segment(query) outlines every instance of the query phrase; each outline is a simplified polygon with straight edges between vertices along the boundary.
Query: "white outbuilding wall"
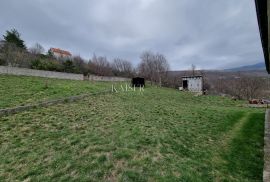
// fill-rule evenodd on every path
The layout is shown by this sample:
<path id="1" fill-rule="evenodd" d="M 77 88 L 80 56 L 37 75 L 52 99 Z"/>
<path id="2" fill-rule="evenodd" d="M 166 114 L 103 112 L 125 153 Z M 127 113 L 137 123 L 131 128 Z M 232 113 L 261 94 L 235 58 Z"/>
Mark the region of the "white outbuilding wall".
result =
<path id="1" fill-rule="evenodd" d="M 188 77 L 182 77 L 182 85 L 184 85 L 184 81 L 187 81 L 187 86 L 186 88 L 182 88 L 187 90 L 189 90 L 187 91 L 198 92 L 202 92 L 203 90 L 203 80 L 202 76 L 190 76 Z"/>

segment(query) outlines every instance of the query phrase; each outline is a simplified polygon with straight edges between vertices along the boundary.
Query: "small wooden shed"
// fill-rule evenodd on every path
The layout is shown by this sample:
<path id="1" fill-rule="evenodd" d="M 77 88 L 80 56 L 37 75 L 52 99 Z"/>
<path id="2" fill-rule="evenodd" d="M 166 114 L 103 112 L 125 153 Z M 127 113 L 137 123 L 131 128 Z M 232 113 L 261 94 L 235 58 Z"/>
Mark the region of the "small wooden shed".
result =
<path id="1" fill-rule="evenodd" d="M 138 87 L 144 87 L 145 85 L 145 79 L 141 77 L 136 77 L 132 78 L 132 86 L 135 87 L 133 86 Z"/>

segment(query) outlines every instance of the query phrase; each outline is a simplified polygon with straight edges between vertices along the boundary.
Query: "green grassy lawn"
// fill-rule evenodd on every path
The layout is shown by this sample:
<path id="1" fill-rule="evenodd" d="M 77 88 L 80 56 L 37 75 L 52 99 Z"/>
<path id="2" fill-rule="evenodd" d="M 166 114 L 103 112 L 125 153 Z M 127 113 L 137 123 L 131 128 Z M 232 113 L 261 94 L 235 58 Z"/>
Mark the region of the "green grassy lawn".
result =
<path id="1" fill-rule="evenodd" d="M 110 89 L 110 83 L 102 82 L 95 82 L 95 83 L 87 81 L 75 81 L 69 80 L 51 79 L 35 77 L 18 76 L 4 75 L 0 75 L 0 108 L 14 107 L 15 106 L 28 104 L 51 99 L 55 99 L 64 97 L 69 96 L 82 94 L 87 93 L 92 93 L 100 91 L 107 89 Z M 48 86 L 46 89 L 46 81 Z"/>
<path id="2" fill-rule="evenodd" d="M 188 93 L 184 93 L 171 89 L 147 87 L 143 93 L 135 92 L 118 93 L 92 96 L 78 102 L 57 105 L 46 108 L 41 108 L 0 118 L 0 181 L 119 181 L 256 181 L 262 181 L 263 159 L 264 110 L 239 107 L 241 103 L 224 98 L 212 96 L 202 96 L 196 97 Z M 64 82 L 62 87 L 66 84 L 78 84 L 71 81 L 59 81 Z M 10 90 L 12 96 L 14 92 Z"/>

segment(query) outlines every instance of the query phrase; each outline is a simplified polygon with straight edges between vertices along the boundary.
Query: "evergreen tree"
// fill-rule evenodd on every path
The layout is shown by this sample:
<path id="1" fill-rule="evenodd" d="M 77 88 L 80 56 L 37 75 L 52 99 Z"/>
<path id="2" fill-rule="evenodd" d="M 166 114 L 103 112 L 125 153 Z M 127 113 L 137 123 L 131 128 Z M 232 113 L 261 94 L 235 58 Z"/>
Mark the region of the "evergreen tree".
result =
<path id="1" fill-rule="evenodd" d="M 23 40 L 20 38 L 20 34 L 19 33 L 16 29 L 12 29 L 11 31 L 6 31 L 6 35 L 3 35 L 4 39 L 7 43 L 11 43 L 14 44 L 18 47 L 24 49 L 26 49 L 26 45 L 25 45 Z"/>
<path id="2" fill-rule="evenodd" d="M 71 60 L 67 60 L 63 62 L 64 70 L 65 72 L 69 72 L 70 73 L 74 72 L 75 67 L 74 66 L 72 61 Z"/>

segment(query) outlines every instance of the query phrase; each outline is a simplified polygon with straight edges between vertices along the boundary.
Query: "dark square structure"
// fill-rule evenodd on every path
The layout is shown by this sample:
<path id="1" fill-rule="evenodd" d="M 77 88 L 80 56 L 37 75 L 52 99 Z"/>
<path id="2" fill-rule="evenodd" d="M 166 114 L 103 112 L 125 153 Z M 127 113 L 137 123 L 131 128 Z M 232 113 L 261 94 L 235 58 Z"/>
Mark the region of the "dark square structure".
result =
<path id="1" fill-rule="evenodd" d="M 133 78 L 132 79 L 132 86 L 135 87 L 133 86 L 138 87 L 145 87 L 145 79 L 141 77 L 135 77 Z"/>

